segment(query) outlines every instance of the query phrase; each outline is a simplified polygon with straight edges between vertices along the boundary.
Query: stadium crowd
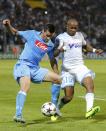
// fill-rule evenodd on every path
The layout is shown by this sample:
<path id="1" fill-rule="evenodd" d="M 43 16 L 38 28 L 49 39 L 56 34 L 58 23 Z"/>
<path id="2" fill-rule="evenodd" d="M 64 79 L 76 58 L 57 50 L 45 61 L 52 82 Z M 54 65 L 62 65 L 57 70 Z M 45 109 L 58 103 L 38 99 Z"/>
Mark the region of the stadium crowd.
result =
<path id="1" fill-rule="evenodd" d="M 65 29 L 65 23 L 68 17 L 76 17 L 80 22 L 80 28 L 85 34 L 93 44 L 94 47 L 101 48 L 105 50 L 106 50 L 106 23 L 106 1 L 104 0 L 93 1 L 91 0 L 55 0 L 44 0 L 45 4 L 46 2 L 47 7 L 46 9 L 36 8 L 32 8 L 24 1 L 26 0 L 1 0 L 0 3 L 0 51 L 3 52 L 8 52 L 8 50 L 5 50 L 5 47 L 11 47 L 11 45 L 16 45 L 20 44 L 20 41 L 17 41 L 17 38 L 14 39 L 13 37 L 8 35 L 4 29 L 2 22 L 3 19 L 8 18 L 12 21 L 13 25 L 14 26 L 18 28 L 18 30 L 33 29 L 35 28 L 39 30 L 42 26 L 44 24 L 49 22 L 54 23 L 55 23 L 57 29 L 56 31 L 56 35 L 59 33 L 64 31 Z"/>

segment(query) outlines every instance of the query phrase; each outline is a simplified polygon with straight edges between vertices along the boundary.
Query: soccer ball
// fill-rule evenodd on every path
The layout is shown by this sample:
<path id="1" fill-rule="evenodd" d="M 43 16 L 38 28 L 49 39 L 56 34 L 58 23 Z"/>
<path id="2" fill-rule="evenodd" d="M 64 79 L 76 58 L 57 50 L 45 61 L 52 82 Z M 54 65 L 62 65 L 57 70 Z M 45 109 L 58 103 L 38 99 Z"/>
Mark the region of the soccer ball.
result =
<path id="1" fill-rule="evenodd" d="M 56 112 L 56 106 L 51 102 L 47 102 L 43 104 L 41 108 L 41 111 L 43 115 L 47 116 L 51 116 L 55 114 Z"/>

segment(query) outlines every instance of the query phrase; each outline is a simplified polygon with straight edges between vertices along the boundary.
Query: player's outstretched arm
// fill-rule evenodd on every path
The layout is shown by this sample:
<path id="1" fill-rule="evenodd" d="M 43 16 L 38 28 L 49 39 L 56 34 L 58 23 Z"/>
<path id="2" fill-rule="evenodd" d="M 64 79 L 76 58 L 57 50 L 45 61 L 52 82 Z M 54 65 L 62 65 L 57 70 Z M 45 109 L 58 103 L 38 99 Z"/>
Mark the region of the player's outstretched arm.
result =
<path id="1" fill-rule="evenodd" d="M 86 50 L 89 52 L 93 52 L 99 55 L 100 55 L 104 52 L 103 51 L 102 49 L 96 49 L 94 48 L 89 44 L 86 45 Z"/>
<path id="2" fill-rule="evenodd" d="M 51 67 L 55 73 L 59 74 L 58 66 L 57 61 L 54 57 L 52 60 L 50 60 Z"/>
<path id="3" fill-rule="evenodd" d="M 3 19 L 3 23 L 9 32 L 13 34 L 13 35 L 17 35 L 17 33 L 18 31 L 13 27 L 12 26 L 9 19 L 5 19 L 4 21 Z"/>

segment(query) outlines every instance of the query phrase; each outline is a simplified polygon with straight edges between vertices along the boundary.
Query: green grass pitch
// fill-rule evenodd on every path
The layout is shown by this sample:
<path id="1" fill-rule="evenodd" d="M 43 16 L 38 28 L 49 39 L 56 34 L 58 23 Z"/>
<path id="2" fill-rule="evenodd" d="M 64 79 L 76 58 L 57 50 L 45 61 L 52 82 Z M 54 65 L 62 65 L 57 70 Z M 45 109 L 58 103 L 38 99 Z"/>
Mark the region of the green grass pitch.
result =
<path id="1" fill-rule="evenodd" d="M 78 84 L 76 84 L 75 91 L 75 95 L 73 101 L 64 107 L 62 110 L 63 117 L 59 119 L 59 120 L 55 122 L 51 122 L 49 117 L 45 117 L 41 114 L 40 109 L 41 105 L 46 102 L 49 101 L 51 96 L 50 91 L 50 83 L 36 84 L 31 84 L 31 88 L 28 95 L 27 94 L 27 99 L 24 108 L 23 113 L 26 120 L 26 124 L 21 124 L 13 122 L 13 118 L 15 111 L 15 99 L 17 92 L 19 89 L 19 87 L 13 77 L 13 67 L 16 61 L 14 60 L 0 60 L 0 131 L 106 131 L 106 60 L 86 60 L 85 63 L 89 68 L 95 71 L 96 75 L 96 77 L 94 81 L 95 83 L 95 97 L 96 97 L 94 106 L 95 105 L 100 105 L 101 109 L 100 113 L 99 113 L 92 119 L 85 119 L 85 100 L 82 98 L 85 94 L 85 90 Z M 48 62 L 43 62 L 41 63 L 42 67 L 46 67 L 50 68 L 50 65 L 48 65 Z M 61 95 L 62 97 L 63 93 L 61 90 Z"/>

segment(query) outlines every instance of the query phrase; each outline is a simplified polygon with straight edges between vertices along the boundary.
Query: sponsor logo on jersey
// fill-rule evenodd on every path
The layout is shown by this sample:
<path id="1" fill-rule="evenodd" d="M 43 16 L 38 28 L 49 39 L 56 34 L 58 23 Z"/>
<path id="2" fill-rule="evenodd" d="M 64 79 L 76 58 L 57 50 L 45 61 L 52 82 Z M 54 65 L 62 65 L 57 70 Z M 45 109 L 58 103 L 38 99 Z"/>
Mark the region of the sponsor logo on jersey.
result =
<path id="1" fill-rule="evenodd" d="M 77 43 L 72 43 L 74 44 L 69 44 L 70 49 L 71 48 L 76 47 L 74 48 L 79 48 L 83 45 L 81 45 Z"/>
<path id="2" fill-rule="evenodd" d="M 46 45 L 43 43 L 37 40 L 36 39 L 35 45 L 41 49 L 43 50 L 47 50 L 47 45 Z"/>

